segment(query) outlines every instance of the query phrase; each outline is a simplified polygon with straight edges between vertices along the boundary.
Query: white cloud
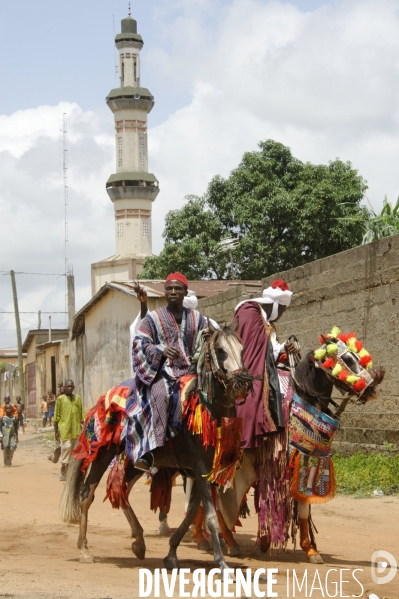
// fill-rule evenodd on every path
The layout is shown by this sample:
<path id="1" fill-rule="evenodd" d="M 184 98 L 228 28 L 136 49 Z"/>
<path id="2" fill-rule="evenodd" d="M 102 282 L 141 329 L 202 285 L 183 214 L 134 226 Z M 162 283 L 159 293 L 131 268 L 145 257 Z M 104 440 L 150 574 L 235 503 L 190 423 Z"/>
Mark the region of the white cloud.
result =
<path id="1" fill-rule="evenodd" d="M 148 49 L 142 68 L 142 82 L 150 88 L 154 79 L 169 92 L 171 87 L 191 96 L 191 101 L 149 132 L 150 169 L 160 180 L 161 192 L 154 204 L 154 252 L 160 252 L 165 214 L 168 210 L 182 206 L 185 194 L 203 194 L 211 177 L 217 174 L 227 175 L 239 162 L 243 152 L 256 149 L 258 141 L 272 138 L 289 145 L 296 157 L 322 164 L 338 157 L 351 162 L 369 182 L 368 196 L 378 209 L 385 193 L 394 201 L 399 192 L 397 161 L 399 146 L 399 0 L 342 0 L 305 12 L 293 4 L 258 0 L 202 0 L 191 4 L 183 0 L 164 0 L 158 7 L 156 16 L 159 32 L 159 45 Z M 105 191 L 105 181 L 115 168 L 113 119 L 106 107 L 99 111 L 83 111 L 75 104 L 60 103 L 56 106 L 43 106 L 0 117 L 1 237 L 8 254 L 2 257 L 3 268 L 30 271 L 63 272 L 63 199 L 60 162 L 59 131 L 63 111 L 68 113 L 70 207 L 70 254 L 77 280 L 77 308 L 88 299 L 90 292 L 90 263 L 112 254 L 114 250 L 112 205 Z M 63 282 L 22 276 L 18 277 L 18 288 L 24 306 L 53 310 L 63 310 Z M 11 306 L 8 277 L 3 277 L 1 309 Z M 0 347 L 15 343 L 13 336 L 1 342 Z M 157 103 L 163 102 L 158 92 Z"/>

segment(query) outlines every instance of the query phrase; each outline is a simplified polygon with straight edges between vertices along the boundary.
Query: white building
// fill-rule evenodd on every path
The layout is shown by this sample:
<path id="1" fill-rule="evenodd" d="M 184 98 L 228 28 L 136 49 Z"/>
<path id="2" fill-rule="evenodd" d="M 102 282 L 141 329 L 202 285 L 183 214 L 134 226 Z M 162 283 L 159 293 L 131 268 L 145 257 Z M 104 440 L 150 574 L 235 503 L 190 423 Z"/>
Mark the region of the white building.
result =
<path id="1" fill-rule="evenodd" d="M 142 270 L 144 257 L 152 255 L 152 229 L 151 222 L 152 204 L 159 192 L 158 180 L 148 169 L 147 116 L 154 106 L 154 98 L 149 90 L 141 86 L 140 50 L 143 46 L 143 39 L 137 32 L 137 22 L 129 16 L 121 21 L 121 33 L 116 35 L 115 43 L 119 53 L 118 65 L 120 81 L 120 87 L 111 90 L 106 99 L 107 104 L 113 113 L 115 122 L 116 162 L 116 172 L 110 176 L 106 184 L 107 192 L 114 205 L 116 254 L 92 265 L 92 295 L 96 294 L 105 283 L 112 281 L 125 281 L 134 279 Z"/>

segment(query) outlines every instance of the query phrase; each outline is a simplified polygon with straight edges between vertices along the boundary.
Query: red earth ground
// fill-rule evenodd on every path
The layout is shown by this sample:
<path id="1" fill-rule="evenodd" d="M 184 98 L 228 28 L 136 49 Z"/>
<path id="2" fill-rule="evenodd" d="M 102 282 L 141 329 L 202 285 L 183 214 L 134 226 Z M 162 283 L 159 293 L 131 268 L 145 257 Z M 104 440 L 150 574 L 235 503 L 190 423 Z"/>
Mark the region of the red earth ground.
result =
<path id="1" fill-rule="evenodd" d="M 0 597 L 39 599 L 133 599 L 139 596 L 139 568 L 163 568 L 162 558 L 167 554 L 168 539 L 158 535 L 158 519 L 149 509 L 149 487 L 139 481 L 131 494 L 131 502 L 145 530 L 147 553 L 145 561 L 139 561 L 131 552 L 130 530 L 122 513 L 112 509 L 109 503 L 101 503 L 105 493 L 105 480 L 102 481 L 90 512 L 88 539 L 96 563 L 88 564 L 79 563 L 79 552 L 76 546 L 78 531 L 76 525 L 65 525 L 58 517 L 58 507 L 63 485 L 58 479 L 59 467 L 46 460 L 50 450 L 49 434 L 36 434 L 30 426 L 25 434 L 20 433 L 20 442 L 11 468 L 4 468 L 0 461 Z M 279 597 L 302 597 L 355 596 L 367 597 L 372 590 L 377 597 L 399 598 L 399 574 L 391 583 L 379 585 L 372 581 L 370 563 L 372 553 L 380 549 L 391 552 L 399 562 L 399 496 L 354 499 L 339 495 L 334 501 L 314 508 L 313 515 L 319 532 L 317 542 L 324 559 L 324 565 L 316 566 L 305 563 L 303 551 L 291 549 L 274 557 L 261 554 L 255 547 L 257 521 L 250 498 L 251 517 L 246 519 L 236 536 L 244 551 L 241 558 L 226 558 L 230 568 L 278 568 L 277 583 L 273 588 Z M 212 554 L 198 551 L 192 539 L 186 535 L 178 552 L 181 568 L 204 568 L 208 571 L 214 567 Z M 175 527 L 179 525 L 184 509 L 183 490 L 180 477 L 173 494 L 169 524 Z M 293 595 L 292 578 L 294 569 L 300 582 L 307 569 L 308 583 L 307 595 L 304 587 Z M 260 592 L 267 592 L 266 581 L 260 581 Z M 322 585 L 316 580 L 311 594 L 316 568 Z M 290 575 L 290 587 L 287 595 L 287 569 Z M 360 569 L 355 574 L 362 586 L 352 577 L 353 569 Z M 340 574 L 344 581 L 341 592 L 339 586 Z M 329 570 L 329 583 L 326 588 L 325 579 Z M 178 585 L 173 597 L 179 597 Z M 336 595 L 334 582 L 338 582 L 338 591 Z M 166 597 L 161 584 L 161 597 Z"/>

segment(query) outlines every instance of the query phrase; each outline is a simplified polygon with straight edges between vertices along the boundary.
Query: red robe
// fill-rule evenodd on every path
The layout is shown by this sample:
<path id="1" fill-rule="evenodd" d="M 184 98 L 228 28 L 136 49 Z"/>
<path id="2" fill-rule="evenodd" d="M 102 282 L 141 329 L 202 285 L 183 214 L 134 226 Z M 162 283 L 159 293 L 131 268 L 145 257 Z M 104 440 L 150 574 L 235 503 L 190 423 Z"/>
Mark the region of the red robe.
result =
<path id="1" fill-rule="evenodd" d="M 282 409 L 282 400 L 273 353 L 272 345 L 269 339 L 270 326 L 263 315 L 262 306 L 256 302 L 245 302 L 237 311 L 235 317 L 239 321 L 238 332 L 244 345 L 243 358 L 244 365 L 252 375 L 258 375 L 262 380 L 254 380 L 254 392 L 248 394 L 246 400 L 237 405 L 237 416 L 243 418 L 242 447 L 247 448 L 259 447 L 262 443 L 264 435 L 277 432 L 284 428 L 284 421 Z"/>

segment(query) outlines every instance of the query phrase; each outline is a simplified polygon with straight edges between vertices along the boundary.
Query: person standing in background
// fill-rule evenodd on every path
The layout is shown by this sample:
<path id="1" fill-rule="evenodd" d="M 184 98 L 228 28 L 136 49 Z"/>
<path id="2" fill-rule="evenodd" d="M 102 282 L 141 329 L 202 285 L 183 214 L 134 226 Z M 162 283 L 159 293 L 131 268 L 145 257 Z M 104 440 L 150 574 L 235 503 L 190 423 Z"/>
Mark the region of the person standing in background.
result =
<path id="1" fill-rule="evenodd" d="M 61 447 L 61 471 L 59 475 L 59 480 L 64 481 L 66 476 L 67 470 L 72 457 L 72 451 L 80 434 L 85 415 L 81 398 L 77 395 L 73 393 L 75 386 L 73 380 L 66 380 L 64 386 L 64 394 L 59 396 L 56 401 L 54 419 L 54 426 L 55 438 L 60 441 Z"/>

